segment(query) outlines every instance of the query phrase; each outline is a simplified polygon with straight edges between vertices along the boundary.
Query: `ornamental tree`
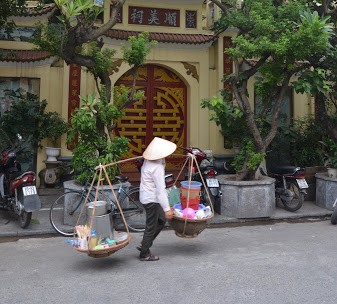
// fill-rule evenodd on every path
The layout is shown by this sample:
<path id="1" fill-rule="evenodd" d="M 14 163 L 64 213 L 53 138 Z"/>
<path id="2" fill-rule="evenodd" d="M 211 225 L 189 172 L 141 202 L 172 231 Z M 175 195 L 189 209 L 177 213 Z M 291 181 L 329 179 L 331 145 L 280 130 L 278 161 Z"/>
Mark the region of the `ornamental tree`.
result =
<path id="1" fill-rule="evenodd" d="M 130 102 L 141 97 L 143 92 L 137 92 L 134 88 L 130 90 L 124 87 L 115 88 L 113 92 L 109 72 L 114 62 L 115 49 L 104 48 L 103 36 L 116 24 L 119 11 L 126 0 L 111 0 L 111 17 L 105 24 L 99 24 L 99 19 L 105 8 L 95 5 L 94 0 L 77 0 L 73 1 L 63 0 L 53 0 L 58 8 L 58 14 L 47 24 L 38 24 L 38 35 L 32 40 L 39 49 L 49 51 L 52 55 L 60 57 L 68 64 L 77 64 L 92 74 L 95 80 L 97 93 L 93 93 L 81 98 L 81 107 L 77 109 L 71 119 L 71 128 L 68 134 L 68 142 L 72 143 L 77 140 L 76 146 L 73 151 L 73 163 L 78 181 L 83 182 L 90 178 L 92 174 L 92 169 L 100 163 L 104 164 L 117 161 L 127 151 L 128 141 L 125 137 L 115 137 L 116 120 L 124 114 L 123 110 Z M 156 42 L 150 42 L 148 33 L 143 33 L 136 37 L 129 37 L 129 43 L 122 46 L 123 59 L 129 64 L 135 79 L 138 67 L 144 63 L 147 55 Z M 110 177 L 114 176 L 116 168 L 110 167 Z"/>
<path id="2" fill-rule="evenodd" d="M 222 97 L 214 100 L 231 106 L 229 114 L 237 113 L 244 118 L 246 128 L 245 137 L 242 141 L 245 145 L 241 150 L 236 161 L 237 179 L 254 179 L 256 170 L 264 156 L 267 149 L 277 132 L 279 115 L 285 94 L 289 87 L 295 87 L 307 72 L 314 68 L 308 59 L 315 55 L 319 56 L 331 48 L 330 40 L 333 30 L 328 17 L 321 18 L 305 1 L 296 1 L 248 0 L 243 1 L 223 0 L 210 0 L 222 10 L 221 18 L 215 23 L 215 30 L 223 31 L 229 28 L 237 29 L 236 36 L 232 38 L 232 46 L 225 50 L 233 60 L 234 68 L 233 74 L 225 76 L 225 81 L 229 82 L 232 90 L 222 94 Z M 249 101 L 248 84 L 250 80 L 255 80 L 255 93 L 261 97 L 261 108 L 257 114 Z M 327 82 L 324 82 L 323 90 L 327 90 Z M 316 89 L 320 90 L 321 83 L 316 85 Z"/>

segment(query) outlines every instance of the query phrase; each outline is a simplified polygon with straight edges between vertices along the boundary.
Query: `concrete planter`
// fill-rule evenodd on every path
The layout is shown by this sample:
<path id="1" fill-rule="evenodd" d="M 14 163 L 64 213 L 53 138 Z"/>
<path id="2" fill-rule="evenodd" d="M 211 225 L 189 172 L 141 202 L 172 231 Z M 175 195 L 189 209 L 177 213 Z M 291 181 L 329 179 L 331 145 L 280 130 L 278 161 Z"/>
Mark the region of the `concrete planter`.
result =
<path id="1" fill-rule="evenodd" d="M 318 173 L 323 173 L 327 171 L 327 168 L 323 166 L 313 166 L 311 167 L 305 167 L 305 171 L 304 172 L 306 181 L 307 181 L 309 187 L 307 190 L 307 195 L 305 196 L 305 200 L 310 201 L 315 201 L 316 199 L 316 179 L 315 174 Z"/>
<path id="2" fill-rule="evenodd" d="M 321 207 L 325 208 L 329 210 L 333 210 L 333 204 L 337 196 L 337 178 L 333 178 L 329 177 L 327 173 L 318 173 L 315 175 L 316 179 L 316 200 L 315 204 Z"/>
<path id="3" fill-rule="evenodd" d="M 222 194 L 221 213 L 227 217 L 238 218 L 259 218 L 272 216 L 276 208 L 275 201 L 275 180 L 272 178 L 264 176 L 260 180 L 248 181 L 235 181 L 235 175 L 221 175 L 217 177 L 221 185 Z"/>

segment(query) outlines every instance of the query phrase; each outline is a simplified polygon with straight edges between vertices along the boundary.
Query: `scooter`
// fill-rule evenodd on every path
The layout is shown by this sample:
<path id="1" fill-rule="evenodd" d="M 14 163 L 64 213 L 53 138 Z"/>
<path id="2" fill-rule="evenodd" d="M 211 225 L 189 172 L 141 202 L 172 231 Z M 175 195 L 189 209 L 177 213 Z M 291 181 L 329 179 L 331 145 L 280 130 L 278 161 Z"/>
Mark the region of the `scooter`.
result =
<path id="1" fill-rule="evenodd" d="M 287 211 L 294 212 L 298 210 L 303 206 L 304 198 L 307 193 L 308 185 L 305 179 L 304 170 L 303 168 L 294 166 L 275 166 L 267 169 L 266 163 L 264 160 L 260 167 L 261 174 L 267 176 L 271 177 L 275 179 L 275 196 L 277 201 L 282 203 L 284 207 Z"/>
<path id="2" fill-rule="evenodd" d="M 35 185 L 36 179 L 36 173 L 32 171 L 21 172 L 21 163 L 17 159 L 17 154 L 22 151 L 22 137 L 18 134 L 15 144 L 12 143 L 6 133 L 0 129 L 0 139 L 3 147 L 5 148 L 1 150 L 0 177 L 0 208 L 12 212 L 18 216 L 19 222 L 21 227 L 24 228 L 28 227 L 31 221 L 32 213 L 33 211 L 37 211 L 41 209 L 41 202 Z"/>
<path id="3" fill-rule="evenodd" d="M 203 151 L 198 148 L 194 147 L 180 147 L 182 150 L 195 156 L 197 164 L 192 163 L 192 171 L 191 180 L 202 182 L 197 165 L 200 169 L 202 177 L 206 183 L 207 192 L 203 184 L 201 187 L 200 199 L 203 204 L 208 205 L 212 204 L 216 213 L 221 214 L 221 199 L 222 193 L 220 189 L 219 181 L 216 177 L 217 173 L 214 166 L 211 161 Z M 188 173 L 186 173 L 185 179 L 188 179 Z M 210 195 L 208 197 L 207 191 Z"/>

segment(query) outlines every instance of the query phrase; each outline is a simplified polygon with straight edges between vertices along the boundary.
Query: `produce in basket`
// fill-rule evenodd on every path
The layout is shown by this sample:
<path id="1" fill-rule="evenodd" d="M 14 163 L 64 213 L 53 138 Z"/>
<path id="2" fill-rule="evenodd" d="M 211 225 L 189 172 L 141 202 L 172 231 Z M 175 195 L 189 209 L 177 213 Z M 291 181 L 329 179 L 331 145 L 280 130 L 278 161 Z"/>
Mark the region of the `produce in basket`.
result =
<path id="1" fill-rule="evenodd" d="M 211 217 L 212 213 L 211 207 L 210 206 L 206 206 L 202 204 L 199 204 L 198 210 L 194 210 L 193 208 L 188 208 L 182 209 L 182 208 L 181 204 L 177 204 L 173 206 L 174 210 L 174 215 L 178 217 L 192 219 L 202 219 Z"/>

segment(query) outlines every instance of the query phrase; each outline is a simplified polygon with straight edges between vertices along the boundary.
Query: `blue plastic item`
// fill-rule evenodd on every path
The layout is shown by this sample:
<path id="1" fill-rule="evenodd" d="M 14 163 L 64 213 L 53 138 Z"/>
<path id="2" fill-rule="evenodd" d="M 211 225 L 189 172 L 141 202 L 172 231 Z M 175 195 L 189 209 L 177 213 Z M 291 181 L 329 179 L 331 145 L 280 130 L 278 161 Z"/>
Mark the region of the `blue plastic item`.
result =
<path id="1" fill-rule="evenodd" d="M 68 239 L 67 238 L 66 243 L 76 247 L 78 246 L 78 240 L 75 239 L 73 240 Z"/>
<path id="2" fill-rule="evenodd" d="M 201 204 L 199 204 L 198 210 L 203 210 L 207 207 L 205 205 Z"/>
<path id="3" fill-rule="evenodd" d="M 174 209 L 178 209 L 178 210 L 182 211 L 182 207 L 180 203 L 179 204 L 175 204 L 173 207 Z"/>
<path id="4" fill-rule="evenodd" d="M 175 204 L 173 207 L 174 209 L 178 209 L 178 210 L 182 211 L 182 207 L 180 203 L 179 204 Z M 198 210 L 203 210 L 207 207 L 205 205 L 201 204 L 199 204 Z"/>

